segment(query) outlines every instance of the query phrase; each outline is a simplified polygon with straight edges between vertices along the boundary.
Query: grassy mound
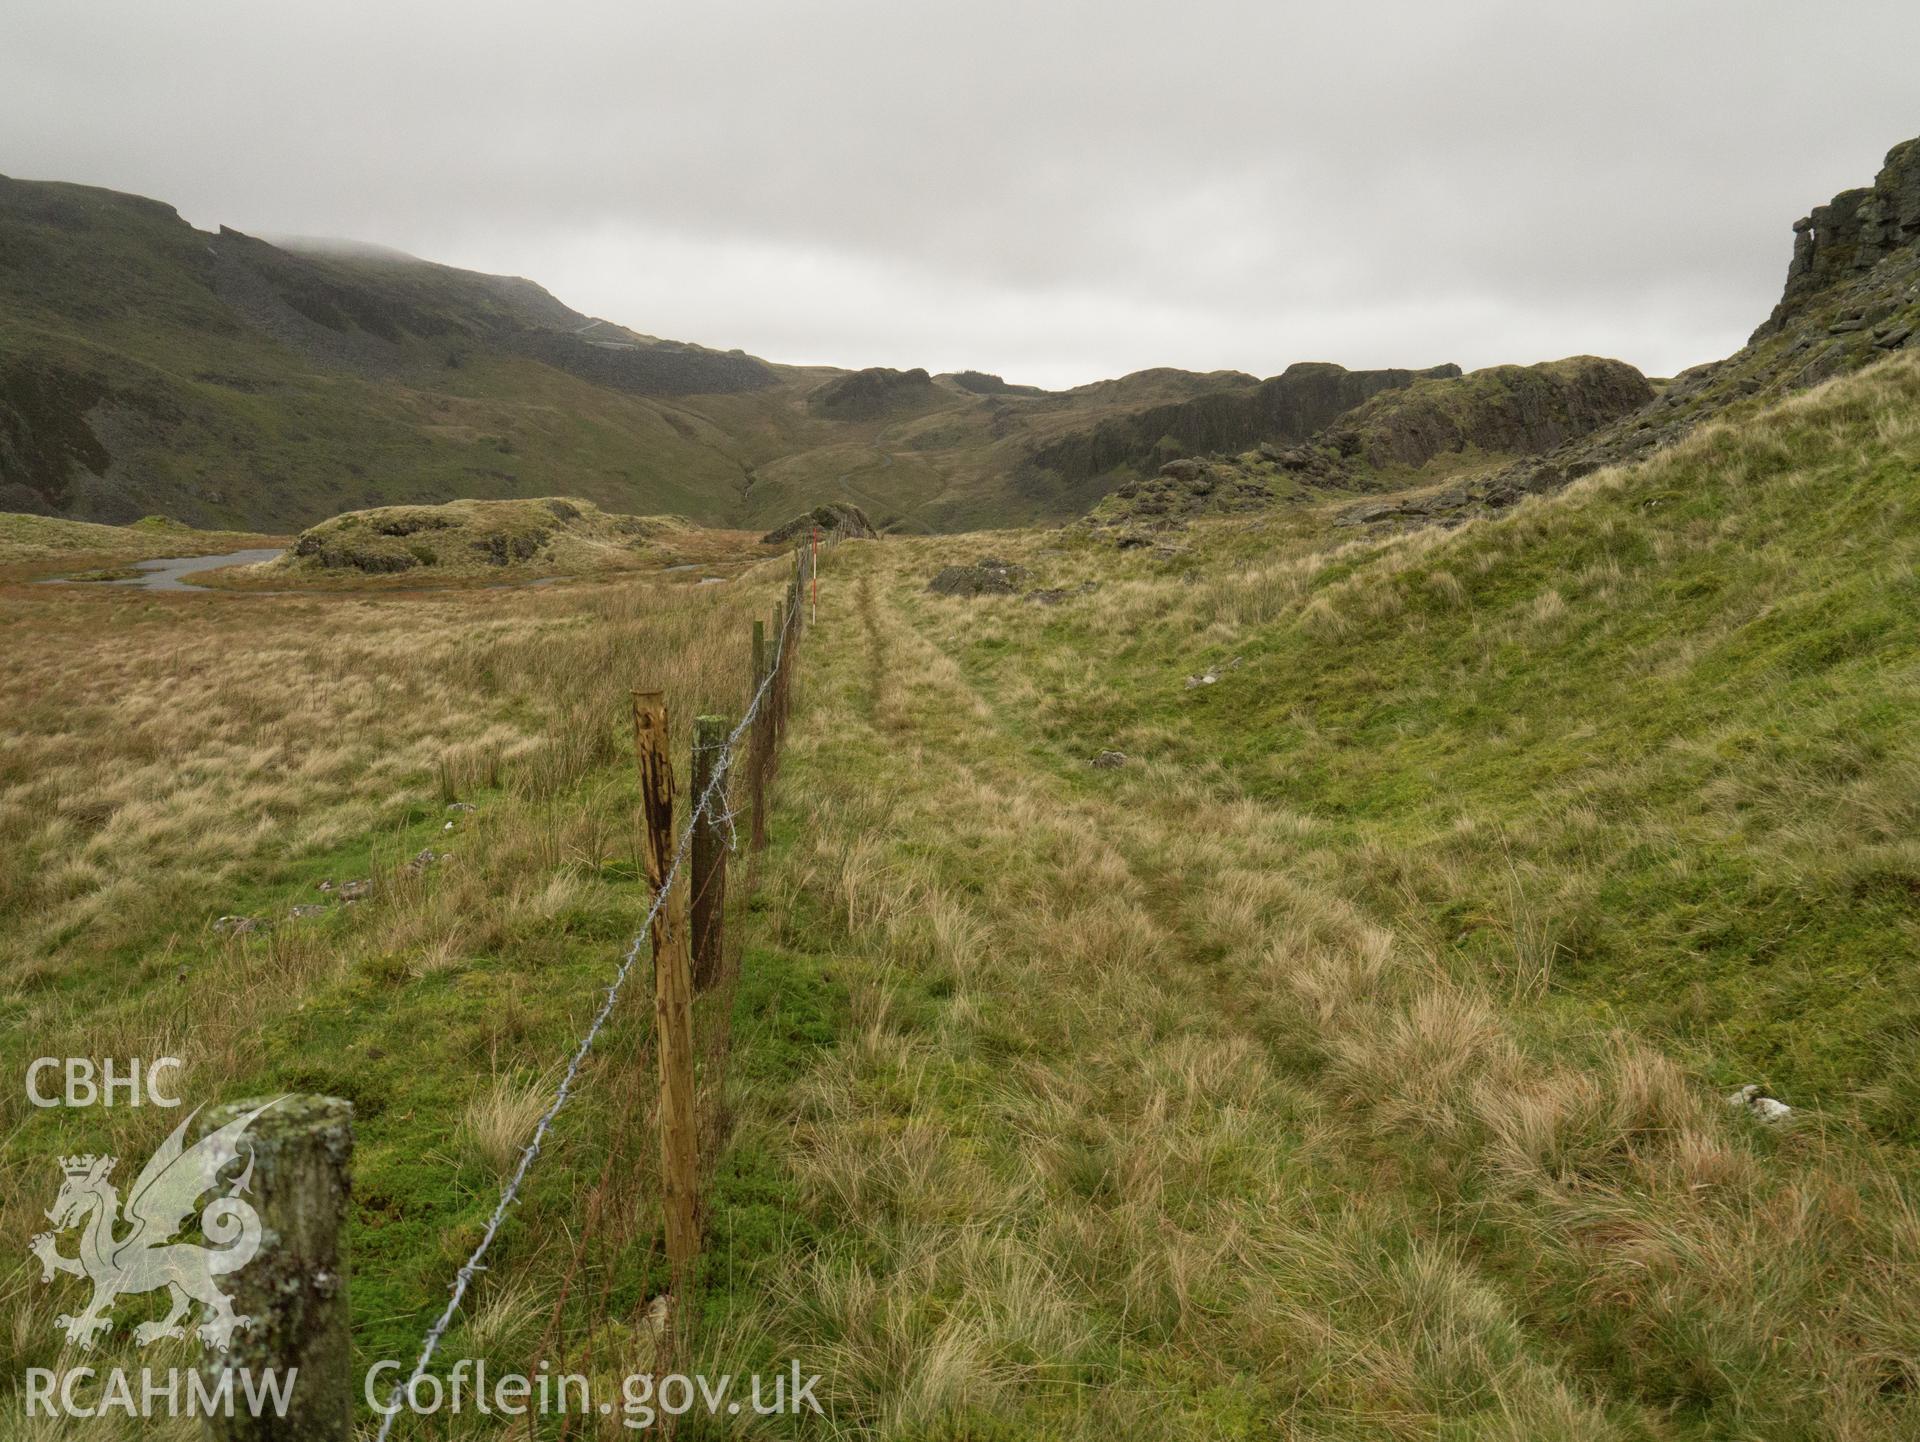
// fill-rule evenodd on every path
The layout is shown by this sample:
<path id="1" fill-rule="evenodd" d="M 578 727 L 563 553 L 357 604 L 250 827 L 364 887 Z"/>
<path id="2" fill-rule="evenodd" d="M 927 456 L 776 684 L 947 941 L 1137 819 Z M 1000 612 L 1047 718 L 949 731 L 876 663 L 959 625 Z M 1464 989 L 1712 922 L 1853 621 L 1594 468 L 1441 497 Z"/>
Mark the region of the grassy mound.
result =
<path id="1" fill-rule="evenodd" d="M 283 559 L 261 572 L 387 577 L 425 573 L 441 578 L 525 572 L 572 573 L 628 568 L 657 557 L 657 542 L 692 529 L 680 519 L 609 514 L 585 500 L 558 497 L 519 501 L 457 501 L 435 506 L 396 506 L 344 513 L 302 533 Z"/>
<path id="2" fill-rule="evenodd" d="M 28 514 L 0 513 L 0 565 L 23 565 L 86 556 L 132 561 L 170 556 L 209 554 L 261 544 L 266 538 L 248 533 L 198 530 L 160 517 L 149 517 L 125 527 Z"/>

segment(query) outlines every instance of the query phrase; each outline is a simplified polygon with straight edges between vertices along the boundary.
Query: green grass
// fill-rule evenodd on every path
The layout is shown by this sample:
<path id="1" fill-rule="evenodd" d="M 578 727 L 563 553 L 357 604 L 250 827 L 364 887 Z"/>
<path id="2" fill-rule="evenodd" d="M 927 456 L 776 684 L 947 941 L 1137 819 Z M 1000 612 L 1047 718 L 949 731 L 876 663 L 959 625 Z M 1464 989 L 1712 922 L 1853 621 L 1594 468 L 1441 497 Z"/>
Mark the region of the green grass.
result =
<path id="1" fill-rule="evenodd" d="M 1158 370 L 1049 395 L 980 395 L 941 379 L 911 412 L 848 421 L 818 415 L 808 395 L 843 372 L 824 367 L 772 366 L 769 386 L 719 394 L 660 394 L 598 381 L 590 364 L 567 368 L 564 338 L 588 322 L 531 284 L 388 257 L 295 255 L 247 238 L 197 233 L 164 204 L 86 187 L 0 180 L 0 419 L 19 440 L 15 475 L 0 483 L 0 508 L 115 522 L 158 511 L 198 526 L 296 531 L 345 510 L 459 500 L 581 496 L 613 512 L 683 515 L 703 524 L 765 530 L 828 500 L 854 501 L 891 529 L 911 533 L 1070 519 L 1100 498 L 1111 476 L 1036 472 L 1028 462 L 1035 448 L 1119 418 L 1243 389 L 1251 377 Z M 597 331 L 647 351 L 661 344 L 616 327 Z"/>
<path id="2" fill-rule="evenodd" d="M 1249 795 L 1308 811 L 1340 827 L 1351 846 L 1391 857 L 1378 877 L 1355 878 L 1356 895 L 1415 924 L 1468 965 L 1488 965 L 1502 946 L 1516 878 L 1554 935 L 1555 996 L 1645 1029 L 1708 1061 L 1717 1081 L 1760 1081 L 1802 1102 L 1857 1110 L 1885 1135 L 1918 1141 L 1910 1091 L 1920 1027 L 1889 960 L 1913 946 L 1917 877 L 1910 841 L 1920 764 L 1906 720 L 1919 689 L 1914 634 L 1920 452 L 1901 417 L 1914 396 L 1914 367 L 1902 363 L 1736 430 L 1708 433 L 1643 469 L 1456 535 L 1355 547 L 1300 577 L 1277 624 L 1247 624 L 1273 580 L 1258 567 L 1212 579 L 1123 642 L 1102 686 L 1067 690 L 1063 678 L 1106 632 L 1054 621 L 1034 674 L 1063 693 L 1048 704 L 1047 736 L 1153 734 L 1161 755 L 1217 766 Z M 1173 675 L 1239 656 L 1243 663 L 1218 685 L 1187 692 Z M 986 625 L 972 642 L 981 675 L 1003 666 L 1004 627 Z"/>
<path id="3" fill-rule="evenodd" d="M 1895 362 L 1493 522 L 1383 541 L 1348 541 L 1308 517 L 1204 527 L 1174 565 L 1047 535 L 853 549 L 828 585 L 792 760 L 808 823 L 774 858 L 758 956 L 768 1011 L 814 1017 L 825 973 L 847 1000 L 833 1045 L 792 1047 L 740 1092 L 730 1166 L 753 1178 L 744 1198 L 716 1190 L 713 1226 L 778 1232 L 771 1256 L 732 1258 L 723 1306 L 710 1293 L 695 1355 L 798 1356 L 825 1373 L 839 1431 L 898 1437 L 1887 1438 L 1911 1435 L 1916 1384 L 1912 972 L 1915 936 L 1914 563 L 1920 552 L 1920 364 Z M 1103 583 L 1054 607 L 927 595 L 937 568 L 987 549 L 1030 565 L 1036 586 Z M 1770 1130 L 1727 1108 L 1722 1093 L 1753 1079 L 1796 1106 L 1795 1121 Z M 1085 764 L 1107 745 L 1130 753 L 1117 772 Z"/>

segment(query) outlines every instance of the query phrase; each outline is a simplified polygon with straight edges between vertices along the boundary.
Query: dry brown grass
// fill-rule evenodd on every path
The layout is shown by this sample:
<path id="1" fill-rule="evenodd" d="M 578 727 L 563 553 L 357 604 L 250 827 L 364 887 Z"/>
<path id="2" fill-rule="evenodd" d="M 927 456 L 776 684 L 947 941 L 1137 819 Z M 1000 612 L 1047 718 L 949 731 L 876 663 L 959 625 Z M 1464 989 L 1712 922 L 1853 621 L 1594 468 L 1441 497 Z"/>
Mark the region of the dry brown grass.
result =
<path id="1" fill-rule="evenodd" d="M 742 582 L 712 588 L 638 582 L 403 597 L 184 596 L 21 586 L 0 590 L 0 629 L 19 642 L 0 648 L 0 1002 L 8 1018 L 0 1068 L 18 1079 L 32 1056 L 179 1057 L 188 1105 L 309 1080 L 372 1089 L 358 1127 L 362 1182 L 376 1195 L 399 1186 L 387 1169 L 426 1157 L 439 1175 L 408 1207 L 450 1205 L 488 1194 L 526 1141 L 543 1079 L 584 1024 L 635 920 L 634 811 L 626 723 L 629 687 L 664 689 L 681 738 L 698 712 L 738 710 L 745 696 L 749 610 L 766 602 L 784 572 L 778 563 Z M 41 1228 L 56 1153 L 113 1150 L 131 1171 L 180 1115 L 156 1109 L 34 1112 L 17 1085 L 0 1092 L 0 1129 L 9 1153 L 0 1195 L 0 1309 L 33 1321 L 7 1351 L 23 1364 L 48 1364 L 53 1332 L 37 1276 L 24 1245 Z M 355 1283 L 394 1336 L 442 1292 L 456 1232 L 425 1256 Z M 548 1276 L 551 1246 L 565 1244 L 569 1169 L 598 1162 L 605 1104 L 588 1101 L 580 1121 L 594 1145 L 544 1159 L 557 1184 L 551 1215 L 534 1208 L 524 1258 L 532 1276 Z M 654 1182 L 645 1161 L 622 1171 L 608 1205 L 629 1235 Z M 227 912 L 263 916 L 273 929 L 224 938 L 210 924 Z M 314 886 L 371 877 L 374 894 L 348 907 Z M 406 865 L 423 845 L 448 854 L 423 870 Z M 329 905 L 322 916 L 289 920 L 293 905 Z"/>

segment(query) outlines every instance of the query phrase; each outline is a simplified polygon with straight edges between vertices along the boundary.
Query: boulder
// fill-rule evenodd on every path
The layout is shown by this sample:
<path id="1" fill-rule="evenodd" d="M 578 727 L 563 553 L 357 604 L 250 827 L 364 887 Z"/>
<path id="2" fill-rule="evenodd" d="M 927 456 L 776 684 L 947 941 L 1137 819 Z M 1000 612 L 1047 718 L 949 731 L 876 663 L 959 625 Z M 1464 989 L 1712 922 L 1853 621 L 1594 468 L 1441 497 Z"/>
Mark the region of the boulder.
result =
<path id="1" fill-rule="evenodd" d="M 990 557 L 969 565 L 947 566 L 929 582 L 927 589 L 933 594 L 960 597 L 1017 594 L 1020 584 L 1028 578 L 1025 569 Z"/>
<path id="2" fill-rule="evenodd" d="M 763 535 L 762 544 L 779 545 L 806 536 L 817 528 L 823 537 L 829 533 L 836 533 L 843 539 L 874 539 L 877 533 L 860 507 L 848 503 L 834 502 L 817 506 Z"/>
<path id="3" fill-rule="evenodd" d="M 1756 1084 L 1747 1084 L 1737 1089 L 1726 1098 L 1729 1106 L 1746 1111 L 1761 1121 L 1772 1123 L 1784 1121 L 1791 1116 L 1792 1108 L 1779 1100 L 1765 1095 L 1763 1089 Z"/>

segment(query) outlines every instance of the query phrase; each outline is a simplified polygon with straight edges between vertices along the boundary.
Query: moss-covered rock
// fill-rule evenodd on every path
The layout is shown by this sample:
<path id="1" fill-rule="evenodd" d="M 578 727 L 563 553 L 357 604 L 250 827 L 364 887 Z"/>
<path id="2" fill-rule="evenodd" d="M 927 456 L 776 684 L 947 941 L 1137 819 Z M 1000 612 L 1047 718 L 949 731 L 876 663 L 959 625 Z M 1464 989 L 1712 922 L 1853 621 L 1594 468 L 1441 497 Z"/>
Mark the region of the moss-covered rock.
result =
<path id="1" fill-rule="evenodd" d="M 903 371 L 880 367 L 871 367 L 833 378 L 808 394 L 807 406 L 818 415 L 843 420 L 871 419 L 921 407 L 939 398 L 937 389 L 927 371 L 919 368 Z"/>
<path id="2" fill-rule="evenodd" d="M 457 501 L 438 506 L 396 506 L 346 513 L 303 532 L 277 567 L 301 571 L 356 572 L 367 575 L 389 575 L 425 569 L 451 576 L 488 569 L 539 568 L 555 571 L 593 570 L 633 563 L 635 554 L 663 535 L 685 529 L 684 524 L 670 519 L 612 515 L 585 501 L 566 497 L 519 501 Z"/>

